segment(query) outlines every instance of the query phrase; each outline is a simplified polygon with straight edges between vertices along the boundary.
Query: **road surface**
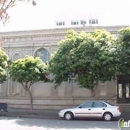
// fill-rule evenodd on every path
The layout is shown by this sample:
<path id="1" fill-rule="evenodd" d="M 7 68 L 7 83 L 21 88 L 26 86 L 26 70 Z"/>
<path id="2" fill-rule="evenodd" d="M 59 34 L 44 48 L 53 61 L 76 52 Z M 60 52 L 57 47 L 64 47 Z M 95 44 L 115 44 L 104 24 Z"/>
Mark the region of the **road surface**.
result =
<path id="1" fill-rule="evenodd" d="M 20 118 L 16 118 L 4 117 L 0 117 L 0 129 L 3 130 L 119 130 L 118 127 L 118 121 L 112 121 L 108 122 L 100 120 L 99 121 L 93 120 L 75 120 L 71 121 L 51 119 L 52 120 L 46 119 L 38 119 Z M 123 130 L 127 130 L 126 128 Z M 128 129 L 130 130 L 130 128 Z"/>

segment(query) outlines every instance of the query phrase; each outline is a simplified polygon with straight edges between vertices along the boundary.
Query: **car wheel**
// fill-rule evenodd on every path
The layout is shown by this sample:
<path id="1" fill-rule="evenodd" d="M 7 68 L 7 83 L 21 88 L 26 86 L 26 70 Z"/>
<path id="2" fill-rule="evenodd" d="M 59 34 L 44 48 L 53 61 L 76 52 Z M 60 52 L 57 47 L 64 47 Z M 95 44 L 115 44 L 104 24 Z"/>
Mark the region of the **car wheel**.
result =
<path id="1" fill-rule="evenodd" d="M 111 113 L 107 112 L 108 113 L 104 113 L 103 118 L 105 121 L 109 121 L 112 120 L 113 117 Z"/>
<path id="2" fill-rule="evenodd" d="M 66 120 L 70 120 L 74 119 L 73 113 L 69 112 L 66 112 L 64 116 L 64 117 Z"/>

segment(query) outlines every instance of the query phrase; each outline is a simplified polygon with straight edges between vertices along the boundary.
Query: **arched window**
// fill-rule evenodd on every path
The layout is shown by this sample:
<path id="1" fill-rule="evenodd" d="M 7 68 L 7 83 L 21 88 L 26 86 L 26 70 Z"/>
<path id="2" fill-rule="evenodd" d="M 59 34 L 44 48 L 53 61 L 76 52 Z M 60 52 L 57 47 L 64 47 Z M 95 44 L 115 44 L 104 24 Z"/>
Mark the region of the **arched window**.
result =
<path id="1" fill-rule="evenodd" d="M 11 90 L 12 94 L 15 94 L 13 95 L 18 94 L 19 95 L 21 90 L 20 89 L 19 85 L 21 84 L 17 83 L 17 81 L 13 82 L 14 81 L 9 81 L 11 85 Z M 19 52 L 15 52 L 12 56 L 12 60 L 15 61 L 21 58 L 21 56 Z"/>
<path id="2" fill-rule="evenodd" d="M 19 53 L 14 53 L 16 54 L 13 54 L 12 60 L 15 61 L 19 59 L 21 58 L 19 57 L 21 57 Z"/>
<path id="3" fill-rule="evenodd" d="M 41 58 L 43 62 L 49 61 L 50 57 L 50 55 L 49 51 L 43 48 L 42 48 L 38 50 L 37 50 L 35 54 L 35 57 L 40 57 Z"/>

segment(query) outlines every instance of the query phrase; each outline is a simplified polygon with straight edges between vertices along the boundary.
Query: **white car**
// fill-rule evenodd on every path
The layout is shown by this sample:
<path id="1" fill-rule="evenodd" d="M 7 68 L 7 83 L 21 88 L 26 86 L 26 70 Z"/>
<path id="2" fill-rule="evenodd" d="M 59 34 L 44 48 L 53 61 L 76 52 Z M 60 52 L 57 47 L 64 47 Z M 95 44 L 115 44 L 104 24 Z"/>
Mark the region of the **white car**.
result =
<path id="1" fill-rule="evenodd" d="M 120 108 L 118 106 L 114 106 L 109 104 L 104 101 L 88 101 L 84 103 L 79 106 L 74 108 L 64 109 L 60 111 L 59 111 L 58 115 L 60 116 L 58 117 L 65 118 L 67 120 L 71 120 L 75 118 L 81 117 L 85 118 L 83 117 L 88 118 L 102 118 L 107 121 L 109 121 L 113 119 L 113 117 L 119 117 L 121 115 Z"/>

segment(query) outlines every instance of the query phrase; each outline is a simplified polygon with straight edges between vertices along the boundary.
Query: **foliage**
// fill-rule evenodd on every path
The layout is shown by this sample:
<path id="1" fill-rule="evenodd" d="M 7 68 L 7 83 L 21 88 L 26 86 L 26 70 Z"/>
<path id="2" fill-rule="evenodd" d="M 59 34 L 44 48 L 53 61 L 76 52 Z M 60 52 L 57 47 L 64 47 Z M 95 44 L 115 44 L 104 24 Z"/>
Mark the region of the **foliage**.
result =
<path id="1" fill-rule="evenodd" d="M 36 4 L 34 0 L 0 0 L 0 19 L 3 23 L 4 24 L 8 21 L 10 17 L 7 12 L 8 9 L 13 7 L 16 6 L 17 2 L 23 1 L 26 2 L 24 1 L 28 2 L 32 2 L 33 5 L 37 5 Z"/>
<path id="2" fill-rule="evenodd" d="M 118 31 L 117 43 L 118 47 L 118 52 L 117 50 L 118 56 L 117 54 L 118 58 L 118 74 L 123 74 L 125 75 L 130 74 L 130 27 L 126 27 L 128 28 L 124 28 Z"/>
<path id="3" fill-rule="evenodd" d="M 16 81 L 22 84 L 25 88 L 25 90 L 29 88 L 28 87 L 30 88 L 31 85 L 39 81 L 47 81 L 47 66 L 43 63 L 41 59 L 37 57 L 35 58 L 31 56 L 27 56 L 26 58 L 17 60 L 18 61 L 15 61 L 11 64 L 9 73 L 11 77 L 12 80 L 15 81 Z"/>
<path id="4" fill-rule="evenodd" d="M 38 57 L 35 58 L 31 56 L 27 56 L 26 58 L 17 60 L 17 61 L 12 62 L 12 64 L 10 66 L 9 72 L 10 76 L 13 81 L 16 81 L 22 84 L 23 88 L 27 91 L 28 91 L 30 97 L 31 111 L 33 114 L 33 101 L 32 94 L 30 90 L 30 87 L 35 83 L 39 81 L 43 81 L 45 82 L 49 81 L 47 77 L 48 75 L 48 68 L 46 64 L 44 64 L 42 60 Z"/>
<path id="5" fill-rule="evenodd" d="M 3 83 L 3 81 L 6 81 L 6 71 L 7 67 L 8 57 L 6 53 L 1 49 L 0 50 L 0 83 Z"/>
<path id="6" fill-rule="evenodd" d="M 65 39 L 59 42 L 59 48 L 57 52 L 52 56 L 50 61 L 49 64 L 50 70 L 54 75 L 54 81 L 57 86 L 61 84 L 63 81 L 67 81 L 68 80 L 68 76 L 70 72 L 74 72 L 74 74 L 78 76 L 77 80 L 80 86 L 88 89 L 93 90 L 99 81 L 104 82 L 108 80 L 110 80 L 115 77 L 116 71 L 116 49 L 115 40 L 114 36 L 105 30 L 95 30 L 93 34 L 83 32 L 77 33 L 75 31 L 69 30 Z"/>

